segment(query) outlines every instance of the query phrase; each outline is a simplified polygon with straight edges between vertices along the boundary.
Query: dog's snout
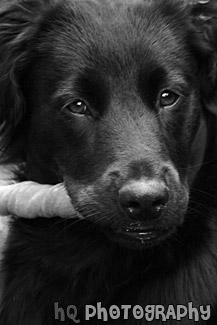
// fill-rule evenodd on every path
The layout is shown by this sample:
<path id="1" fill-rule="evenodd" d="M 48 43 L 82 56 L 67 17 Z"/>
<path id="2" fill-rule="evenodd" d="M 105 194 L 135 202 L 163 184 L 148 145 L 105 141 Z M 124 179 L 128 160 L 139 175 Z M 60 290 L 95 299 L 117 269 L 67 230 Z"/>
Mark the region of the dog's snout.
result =
<path id="1" fill-rule="evenodd" d="M 119 203 L 122 209 L 130 218 L 138 220 L 149 220 L 159 218 L 166 206 L 169 199 L 169 192 L 167 187 L 164 183 L 157 180 L 143 180 L 141 181 L 132 181 L 129 183 L 124 185 L 119 191 Z"/>

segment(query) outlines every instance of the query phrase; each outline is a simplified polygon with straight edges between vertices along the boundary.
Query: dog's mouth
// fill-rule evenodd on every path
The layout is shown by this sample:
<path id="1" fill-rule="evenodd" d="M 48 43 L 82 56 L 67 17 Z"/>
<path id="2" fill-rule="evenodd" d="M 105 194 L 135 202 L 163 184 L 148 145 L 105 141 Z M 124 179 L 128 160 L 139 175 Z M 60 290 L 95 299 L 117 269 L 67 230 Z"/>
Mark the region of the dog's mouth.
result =
<path id="1" fill-rule="evenodd" d="M 131 248 L 139 248 L 141 249 L 153 247 L 157 245 L 168 237 L 174 232 L 174 228 L 152 228 L 148 228 L 141 226 L 128 226 L 121 228 L 117 228 L 113 231 L 112 235 L 113 239 L 114 240 L 120 244 Z"/>

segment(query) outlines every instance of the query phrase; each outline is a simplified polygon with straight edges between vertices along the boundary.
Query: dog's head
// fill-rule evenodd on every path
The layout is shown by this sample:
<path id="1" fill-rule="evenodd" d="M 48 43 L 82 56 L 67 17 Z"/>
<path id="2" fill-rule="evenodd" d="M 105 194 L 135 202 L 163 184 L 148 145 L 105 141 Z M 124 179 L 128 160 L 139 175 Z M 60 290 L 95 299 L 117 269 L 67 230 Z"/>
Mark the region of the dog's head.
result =
<path id="1" fill-rule="evenodd" d="M 114 239 L 130 245 L 146 247 L 154 245 L 175 231 L 178 226 L 183 223 L 188 204 L 189 189 L 194 181 L 203 159 L 207 141 L 206 106 L 211 108 L 215 98 L 216 68 L 217 61 L 215 47 L 217 31 L 217 6 L 215 1 L 200 1 L 195 4 L 188 1 L 153 0 L 123 1 L 53 1 L 32 0 L 3 5 L 0 15 L 0 109 L 2 138 L 9 157 L 21 157 L 26 160 L 29 178 L 44 183 L 54 183 L 63 180 L 76 210 L 89 220 L 101 225 Z"/>

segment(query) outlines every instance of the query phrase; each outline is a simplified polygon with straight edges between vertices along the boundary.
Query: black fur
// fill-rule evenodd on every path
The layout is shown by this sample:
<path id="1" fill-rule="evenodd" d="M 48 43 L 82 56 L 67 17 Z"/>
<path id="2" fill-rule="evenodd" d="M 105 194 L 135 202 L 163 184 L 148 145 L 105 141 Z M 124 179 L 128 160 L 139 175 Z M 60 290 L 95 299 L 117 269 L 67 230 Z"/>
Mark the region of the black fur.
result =
<path id="1" fill-rule="evenodd" d="M 3 265 L 5 280 L 1 306 L 0 323 L 6 325 L 47 325 L 64 323 L 54 319 L 54 303 L 58 302 L 61 307 L 76 305 L 79 312 L 78 316 L 84 325 L 84 305 L 102 302 L 102 306 L 161 304 L 166 307 L 171 304 L 211 305 L 211 319 L 205 323 L 200 319 L 200 324 L 217 324 L 217 181 L 216 104 L 217 50 L 217 5 L 215 0 L 211 0 L 205 4 L 194 1 L 180 0 L 96 1 L 21 0 L 17 1 L 0 1 L 0 108 L 2 161 L 25 165 L 25 178 L 39 182 L 53 184 L 64 181 L 74 206 L 86 220 L 53 218 L 49 220 L 38 218 L 34 220 L 14 219 L 11 224 L 10 234 L 5 251 Z M 164 212 L 157 220 L 142 219 L 139 227 L 150 229 L 160 234 L 154 241 L 132 240 L 123 230 L 139 224 L 127 216 L 120 207 L 119 197 L 121 189 L 131 181 L 159 180 L 169 188 L 169 200 Z M 178 101 L 168 107 L 160 105 L 160 95 L 166 88 L 179 95 Z M 88 109 L 84 115 L 75 114 L 73 102 L 78 99 L 87 103 Z M 147 323 L 132 317 L 128 320 L 119 319 L 108 323 L 138 325 Z M 181 322 L 171 319 L 166 324 L 194 324 L 185 317 Z M 94 318 L 89 324 L 105 324 L 102 320 Z M 71 324 L 72 320 L 66 319 L 65 324 Z"/>

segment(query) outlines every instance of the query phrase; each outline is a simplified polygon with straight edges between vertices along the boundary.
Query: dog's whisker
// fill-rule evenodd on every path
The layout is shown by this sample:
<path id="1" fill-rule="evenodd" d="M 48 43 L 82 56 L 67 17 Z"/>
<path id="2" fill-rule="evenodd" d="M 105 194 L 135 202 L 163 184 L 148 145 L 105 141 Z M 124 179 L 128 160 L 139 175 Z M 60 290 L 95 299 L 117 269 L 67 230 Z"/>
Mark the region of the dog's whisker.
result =
<path id="1" fill-rule="evenodd" d="M 205 210 L 209 209 L 207 208 L 209 207 L 201 202 L 199 202 L 195 200 L 192 200 L 190 197 L 189 204 L 190 202 L 189 209 L 195 209 L 196 207 L 200 207 L 204 209 Z M 191 202 L 194 206 L 192 208 L 191 204 Z"/>
<path id="2" fill-rule="evenodd" d="M 192 187 L 192 191 L 200 193 L 215 200 L 216 200 L 216 195 L 213 195 L 206 191 Z M 215 190 L 217 193 L 217 187 L 216 189 L 212 189 Z"/>
<path id="3" fill-rule="evenodd" d="M 81 223 L 85 220 L 89 219 L 87 218 L 91 218 L 95 217 L 94 218 L 100 215 L 100 212 L 94 211 L 93 209 L 90 214 L 86 215 L 81 219 L 77 218 L 79 219 L 73 220 L 74 221 L 69 223 L 71 224 L 66 225 L 65 219 L 60 220 L 59 222 L 63 221 L 64 225 L 64 228 L 56 235 L 59 236 L 64 232 L 67 230 L 68 230 L 73 227 L 75 227 L 76 224 Z M 84 211 L 86 211 L 85 209 Z M 90 212 L 89 210 L 88 212 Z M 69 218 L 68 220 L 70 220 Z"/>
<path id="4" fill-rule="evenodd" d="M 216 158 L 209 160 L 198 164 L 194 164 L 190 166 L 186 167 L 179 167 L 178 169 L 182 171 L 185 170 L 183 171 L 194 169 L 200 167 L 202 167 L 208 165 L 212 163 L 216 163 L 217 162 L 217 158 Z"/>

